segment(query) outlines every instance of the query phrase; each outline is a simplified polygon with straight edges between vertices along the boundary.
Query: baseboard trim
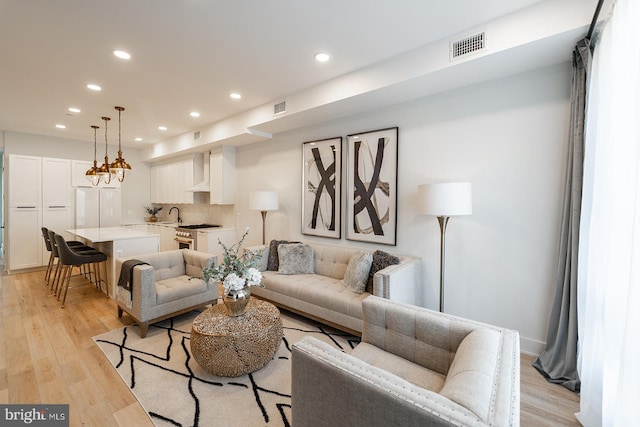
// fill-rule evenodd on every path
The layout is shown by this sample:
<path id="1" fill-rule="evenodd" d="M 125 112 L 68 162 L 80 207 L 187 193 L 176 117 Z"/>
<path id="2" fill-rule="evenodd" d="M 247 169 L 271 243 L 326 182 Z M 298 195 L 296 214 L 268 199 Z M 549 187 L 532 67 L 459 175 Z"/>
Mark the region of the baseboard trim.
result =
<path id="1" fill-rule="evenodd" d="M 520 340 L 521 352 L 530 355 L 534 356 L 538 356 L 544 349 L 546 343 L 529 338 L 523 337 L 521 335 Z"/>

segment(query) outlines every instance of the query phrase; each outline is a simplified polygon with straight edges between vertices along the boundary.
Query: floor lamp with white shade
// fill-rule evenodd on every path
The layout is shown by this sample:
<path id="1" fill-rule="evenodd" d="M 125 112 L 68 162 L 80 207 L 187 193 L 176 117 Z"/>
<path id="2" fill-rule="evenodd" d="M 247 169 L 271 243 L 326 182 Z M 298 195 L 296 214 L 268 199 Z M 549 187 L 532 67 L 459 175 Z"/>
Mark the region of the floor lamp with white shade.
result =
<path id="1" fill-rule="evenodd" d="M 249 194 L 249 208 L 253 210 L 257 210 L 261 212 L 262 218 L 262 243 L 265 244 L 265 222 L 268 211 L 278 210 L 278 193 L 270 191 L 256 191 Z"/>
<path id="2" fill-rule="evenodd" d="M 445 263 L 445 234 L 448 221 L 450 216 L 463 215 L 470 215 L 472 212 L 472 199 L 471 184 L 466 182 L 457 182 L 453 183 L 444 183 L 426 184 L 418 186 L 418 213 L 425 215 L 430 215 L 437 216 L 440 227 L 441 234 L 440 245 L 440 304 L 439 308 L 440 312 L 444 312 L 444 285 Z"/>

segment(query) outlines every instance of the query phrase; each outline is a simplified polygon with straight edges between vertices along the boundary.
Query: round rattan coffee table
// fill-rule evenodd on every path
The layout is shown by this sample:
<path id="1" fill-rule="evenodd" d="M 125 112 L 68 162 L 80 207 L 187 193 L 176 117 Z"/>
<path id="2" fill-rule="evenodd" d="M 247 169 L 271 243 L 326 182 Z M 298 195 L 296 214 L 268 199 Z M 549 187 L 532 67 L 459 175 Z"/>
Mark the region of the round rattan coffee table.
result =
<path id="1" fill-rule="evenodd" d="M 235 317 L 229 316 L 223 304 L 218 304 L 206 310 L 193 320 L 190 342 L 191 353 L 198 364 L 207 371 L 217 376 L 234 377 L 244 375 L 262 368 L 272 359 L 282 340 L 282 323 L 279 310 L 272 304 L 251 297 L 247 311 L 243 315 Z"/>

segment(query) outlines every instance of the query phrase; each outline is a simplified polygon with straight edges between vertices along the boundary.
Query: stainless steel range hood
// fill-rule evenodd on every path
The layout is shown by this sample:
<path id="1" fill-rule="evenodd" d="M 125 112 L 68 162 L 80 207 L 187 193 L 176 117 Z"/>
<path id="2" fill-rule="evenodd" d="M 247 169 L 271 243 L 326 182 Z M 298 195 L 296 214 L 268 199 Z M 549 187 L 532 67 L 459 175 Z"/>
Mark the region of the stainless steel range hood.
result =
<path id="1" fill-rule="evenodd" d="M 192 187 L 186 190 L 190 192 L 210 192 L 210 186 L 209 182 L 210 176 L 210 152 L 204 152 L 203 155 L 203 166 L 202 164 L 203 176 L 202 181 L 199 182 Z M 200 174 L 196 174 L 197 177 Z"/>

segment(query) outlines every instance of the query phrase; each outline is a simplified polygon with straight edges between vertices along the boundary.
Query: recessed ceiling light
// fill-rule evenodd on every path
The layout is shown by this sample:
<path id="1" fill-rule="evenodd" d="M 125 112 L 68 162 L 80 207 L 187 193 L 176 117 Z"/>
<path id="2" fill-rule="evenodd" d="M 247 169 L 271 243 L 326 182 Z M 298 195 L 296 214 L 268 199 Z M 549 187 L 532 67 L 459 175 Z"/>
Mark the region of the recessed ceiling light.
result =
<path id="1" fill-rule="evenodd" d="M 233 99 L 241 99 L 241 94 L 237 93 L 233 92 L 235 93 L 231 93 L 230 96 Z"/>
<path id="2" fill-rule="evenodd" d="M 66 126 L 62 124 L 56 124 L 55 127 L 59 129 L 66 129 Z"/>
<path id="3" fill-rule="evenodd" d="M 99 85 L 95 84 L 87 84 L 87 88 L 94 91 L 101 91 L 102 89 Z"/>
<path id="4" fill-rule="evenodd" d="M 192 112 L 191 111 L 190 116 L 195 117 L 200 117 L 200 113 L 198 112 L 194 112 L 196 111 Z"/>
<path id="5" fill-rule="evenodd" d="M 315 54 L 314 57 L 318 62 L 327 62 L 330 58 L 330 56 L 328 54 L 320 52 Z"/>
<path id="6" fill-rule="evenodd" d="M 139 142 L 143 141 L 143 138 L 139 137 L 137 137 L 133 139 L 137 142 Z"/>
<path id="7" fill-rule="evenodd" d="M 123 50 L 118 50 L 117 48 L 116 50 L 112 50 L 113 55 L 121 59 L 123 59 L 127 60 L 131 58 L 131 55 L 127 52 Z"/>
<path id="8" fill-rule="evenodd" d="M 67 111 L 74 113 L 79 113 L 82 111 L 79 108 L 71 107 L 67 109 L 69 110 Z"/>
<path id="9" fill-rule="evenodd" d="M 162 131 L 166 131 L 167 129 L 167 127 L 165 126 L 159 126 L 158 129 Z"/>

